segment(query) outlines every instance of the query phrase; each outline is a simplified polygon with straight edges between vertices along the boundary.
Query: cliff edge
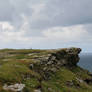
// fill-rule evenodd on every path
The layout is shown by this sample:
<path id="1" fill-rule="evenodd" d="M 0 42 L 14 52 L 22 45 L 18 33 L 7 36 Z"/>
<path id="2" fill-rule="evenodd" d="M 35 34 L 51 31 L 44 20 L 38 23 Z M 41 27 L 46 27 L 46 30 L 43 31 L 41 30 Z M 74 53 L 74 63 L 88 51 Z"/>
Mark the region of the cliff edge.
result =
<path id="1" fill-rule="evenodd" d="M 81 49 L 79 48 L 65 48 L 61 49 L 43 50 L 21 49 L 19 50 L 11 49 L 6 49 L 0 50 L 0 92 L 79 92 L 92 92 L 92 74 L 88 71 L 79 67 L 77 64 L 78 63 L 80 59 L 79 55 L 81 51 Z"/>
<path id="2" fill-rule="evenodd" d="M 80 57 L 79 56 L 80 51 L 81 53 L 81 49 L 79 48 L 63 48 L 65 49 L 50 50 L 47 51 L 49 52 L 41 55 L 42 56 L 37 56 L 36 59 L 34 57 L 35 60 L 33 61 L 39 61 L 33 64 L 30 64 L 30 68 L 36 71 L 37 73 L 38 71 L 41 75 L 43 71 L 44 74 L 42 74 L 46 77 L 44 78 L 50 77 L 49 74 L 51 72 L 56 72 L 56 71 L 60 69 L 58 68 L 64 67 L 62 66 L 71 68 L 75 66 L 76 66 L 79 61 Z"/>

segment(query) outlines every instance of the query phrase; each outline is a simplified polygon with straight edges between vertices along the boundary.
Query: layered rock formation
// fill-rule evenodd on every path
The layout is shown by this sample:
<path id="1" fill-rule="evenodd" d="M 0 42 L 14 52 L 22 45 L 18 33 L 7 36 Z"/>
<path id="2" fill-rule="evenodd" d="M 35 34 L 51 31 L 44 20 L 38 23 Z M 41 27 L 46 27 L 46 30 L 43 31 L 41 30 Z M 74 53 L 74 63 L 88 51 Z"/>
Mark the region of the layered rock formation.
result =
<path id="1" fill-rule="evenodd" d="M 37 62 L 34 64 L 30 64 L 30 68 L 36 71 L 36 72 L 40 72 L 39 73 L 44 75 L 46 79 L 47 78 L 50 77 L 49 73 L 51 72 L 55 72 L 60 68 L 63 66 L 66 66 L 71 68 L 72 67 L 76 66 L 79 61 L 80 57 L 79 59 L 79 54 L 81 51 L 81 49 L 79 48 L 65 48 L 65 49 L 51 50 L 50 50 L 48 54 L 42 55 L 42 56 L 35 59 L 36 60 L 34 61 L 39 60 L 39 62 Z"/>

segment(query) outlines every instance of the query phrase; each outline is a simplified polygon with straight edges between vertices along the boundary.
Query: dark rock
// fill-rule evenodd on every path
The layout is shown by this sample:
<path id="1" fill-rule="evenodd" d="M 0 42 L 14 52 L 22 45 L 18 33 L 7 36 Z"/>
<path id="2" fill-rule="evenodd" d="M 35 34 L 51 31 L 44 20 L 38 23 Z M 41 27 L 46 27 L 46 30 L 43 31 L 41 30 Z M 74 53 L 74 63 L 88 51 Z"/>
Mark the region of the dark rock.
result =
<path id="1" fill-rule="evenodd" d="M 34 60 L 38 59 L 37 60 L 39 59 L 40 62 L 35 64 L 37 65 L 35 66 L 36 65 L 32 66 L 34 65 L 30 65 L 30 68 L 36 67 L 34 69 L 41 74 L 42 71 L 45 75 L 44 75 L 46 80 L 47 79 L 48 79 L 50 75 L 48 72 L 56 72 L 59 68 L 63 66 L 67 66 L 71 68 L 72 66 L 76 66 L 79 61 L 79 59 L 80 59 L 78 54 L 82 51 L 81 50 L 80 48 L 69 48 L 67 49 L 68 48 L 64 49 L 52 50 L 50 54 L 49 52 L 49 54 L 40 56 L 40 59 L 37 55 L 36 57 L 38 57 Z M 39 69 L 36 68 L 39 67 Z"/>
<path id="2" fill-rule="evenodd" d="M 88 79 L 90 78 L 83 80 L 88 84 L 92 84 L 92 78 Z"/>
<path id="3" fill-rule="evenodd" d="M 34 65 L 32 64 L 30 64 L 29 68 L 30 66 L 30 69 L 33 69 Z"/>

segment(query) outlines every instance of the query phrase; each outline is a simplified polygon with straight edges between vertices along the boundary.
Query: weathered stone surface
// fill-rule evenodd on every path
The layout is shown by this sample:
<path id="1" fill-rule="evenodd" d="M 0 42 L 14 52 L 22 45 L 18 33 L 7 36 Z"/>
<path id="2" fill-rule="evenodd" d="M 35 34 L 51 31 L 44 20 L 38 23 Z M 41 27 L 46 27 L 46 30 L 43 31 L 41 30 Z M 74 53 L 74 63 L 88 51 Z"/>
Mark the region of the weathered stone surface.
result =
<path id="1" fill-rule="evenodd" d="M 35 90 L 33 91 L 35 92 L 41 92 L 41 90 L 39 89 Z"/>
<path id="2" fill-rule="evenodd" d="M 40 61 L 38 64 L 36 62 L 36 66 L 34 65 L 29 66 L 32 68 L 32 66 L 34 66 L 34 70 L 37 66 L 38 65 L 39 69 L 40 70 L 36 69 L 37 72 L 43 73 L 41 72 L 45 73 L 48 78 L 49 78 L 49 76 L 48 72 L 56 72 L 58 69 L 59 68 L 63 66 L 71 66 L 69 67 L 74 66 L 76 66 L 79 61 L 79 59 L 80 59 L 78 54 L 82 51 L 81 50 L 80 48 L 68 48 L 64 49 L 52 50 L 52 52 L 46 55 L 42 55 L 42 57 L 38 58 Z"/>
<path id="3" fill-rule="evenodd" d="M 67 80 L 66 85 L 72 87 L 74 85 L 72 81 L 68 81 Z"/>
<path id="4" fill-rule="evenodd" d="M 83 83 L 84 81 L 82 79 L 76 78 L 80 83 Z"/>
<path id="5" fill-rule="evenodd" d="M 9 85 L 5 84 L 3 87 L 4 90 L 9 90 L 17 92 L 22 92 L 23 88 L 24 90 L 25 84 L 19 84 Z"/>

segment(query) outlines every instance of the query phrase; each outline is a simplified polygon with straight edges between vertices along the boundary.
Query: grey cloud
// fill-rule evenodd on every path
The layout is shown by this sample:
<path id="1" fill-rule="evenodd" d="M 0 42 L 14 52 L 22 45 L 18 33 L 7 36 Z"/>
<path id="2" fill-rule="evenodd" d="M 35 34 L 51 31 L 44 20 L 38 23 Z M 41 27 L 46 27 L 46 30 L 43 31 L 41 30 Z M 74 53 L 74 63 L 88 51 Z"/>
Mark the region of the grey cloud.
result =
<path id="1" fill-rule="evenodd" d="M 0 0 L 0 21 L 11 21 L 11 20 L 13 16 L 13 11 L 14 9 L 12 5 L 10 4 L 9 0 Z"/>
<path id="2" fill-rule="evenodd" d="M 83 27 L 90 32 L 92 32 L 92 24 L 88 24 Z"/>
<path id="3" fill-rule="evenodd" d="M 14 25 L 20 26 L 23 22 L 23 20 L 21 16 L 22 14 L 28 18 L 30 20 L 28 20 L 30 25 L 30 29 L 42 30 L 50 27 L 61 26 L 68 26 L 72 25 L 83 24 L 91 23 L 92 21 L 92 10 L 91 12 L 92 6 L 92 0 L 50 0 L 42 1 L 44 0 L 39 0 L 39 2 L 36 0 L 0 0 L 0 21 L 8 21 L 12 23 Z M 40 11 L 37 13 L 38 14 L 34 16 L 34 12 L 35 10 L 32 9 L 33 4 L 34 5 L 38 5 L 42 3 L 43 5 L 44 3 L 44 7 L 41 7 L 44 9 L 38 9 L 39 7 L 36 8 Z"/>
<path id="4" fill-rule="evenodd" d="M 39 18 L 35 20 L 35 18 L 31 23 L 33 28 L 39 29 L 43 28 L 42 29 L 51 27 L 56 26 L 67 26 L 80 24 L 84 24 L 91 23 L 92 21 L 92 0 L 75 0 L 77 1 L 73 0 L 48 0 L 48 2 L 46 3 L 44 8 L 37 16 L 41 16 L 44 18 L 40 18 L 40 17 Z"/>
<path id="5" fill-rule="evenodd" d="M 32 15 L 32 9 L 30 7 L 30 0 L 26 1 L 27 0 L 0 0 L 0 21 L 7 21 L 11 23 L 13 25 L 17 27 L 15 28 L 18 28 L 22 25 L 24 21 L 23 20 L 22 15 L 29 17 Z"/>
<path id="6" fill-rule="evenodd" d="M 43 0 L 25 0 L 0 0 L 0 21 L 7 21 L 9 22 L 16 27 L 16 31 L 19 31 L 20 28 L 23 24 L 25 22 L 21 15 L 23 15 L 27 18 L 28 24 L 27 32 L 26 36 L 40 36 L 42 31 L 52 27 L 61 26 L 68 26 L 82 24 L 87 24 L 92 22 L 92 0 Z M 36 6 L 41 4 L 45 4 L 44 5 L 40 10 L 39 7 L 36 7 Z M 35 15 L 35 10 L 39 11 Z M 35 5 L 35 9 L 34 9 L 31 7 Z M 89 30 L 89 26 L 85 29 Z"/>
<path id="7" fill-rule="evenodd" d="M 92 38 L 92 23 L 90 24 L 88 24 L 84 25 L 84 29 L 87 30 L 87 31 Z"/>

